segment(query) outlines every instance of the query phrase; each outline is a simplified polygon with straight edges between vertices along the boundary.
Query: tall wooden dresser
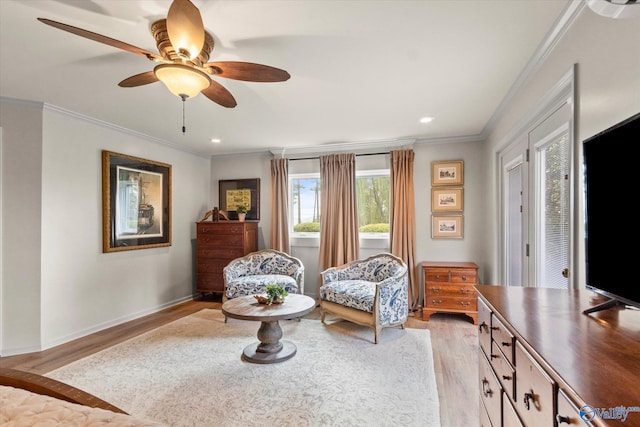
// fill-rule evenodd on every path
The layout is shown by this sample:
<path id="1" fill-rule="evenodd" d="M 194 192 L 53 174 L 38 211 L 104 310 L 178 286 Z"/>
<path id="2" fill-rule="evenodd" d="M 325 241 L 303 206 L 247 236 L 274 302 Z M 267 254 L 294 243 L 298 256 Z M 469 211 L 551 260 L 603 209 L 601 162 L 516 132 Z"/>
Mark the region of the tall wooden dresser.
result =
<path id="1" fill-rule="evenodd" d="M 428 320 L 432 314 L 440 312 L 459 313 L 465 314 L 471 318 L 476 325 L 478 317 L 477 304 L 477 295 L 474 286 L 478 284 L 478 265 L 472 262 L 421 262 L 424 285 L 424 295 L 423 320 Z"/>
<path id="2" fill-rule="evenodd" d="M 204 293 L 223 293 L 224 287 L 223 268 L 232 260 L 258 250 L 258 221 L 243 221 L 245 222 L 233 221 L 203 221 L 197 223 L 196 258 L 196 291 Z"/>

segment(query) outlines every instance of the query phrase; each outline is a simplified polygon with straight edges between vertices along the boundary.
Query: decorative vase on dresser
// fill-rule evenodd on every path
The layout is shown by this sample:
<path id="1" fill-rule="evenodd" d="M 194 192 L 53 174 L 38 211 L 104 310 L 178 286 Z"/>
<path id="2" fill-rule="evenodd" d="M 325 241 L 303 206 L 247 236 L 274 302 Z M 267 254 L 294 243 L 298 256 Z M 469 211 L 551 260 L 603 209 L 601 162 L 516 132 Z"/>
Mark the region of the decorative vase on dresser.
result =
<path id="1" fill-rule="evenodd" d="M 472 262 L 421 262 L 424 286 L 424 293 L 423 320 L 428 320 L 433 313 L 462 313 L 470 317 L 475 325 L 478 319 L 477 302 L 477 294 L 474 286 L 478 284 L 478 265 Z"/>
<path id="2" fill-rule="evenodd" d="M 243 222 L 235 221 L 205 221 L 197 222 L 196 259 L 196 291 L 204 293 L 223 293 L 224 287 L 223 268 L 232 260 L 258 250 L 258 221 L 248 220 Z"/>

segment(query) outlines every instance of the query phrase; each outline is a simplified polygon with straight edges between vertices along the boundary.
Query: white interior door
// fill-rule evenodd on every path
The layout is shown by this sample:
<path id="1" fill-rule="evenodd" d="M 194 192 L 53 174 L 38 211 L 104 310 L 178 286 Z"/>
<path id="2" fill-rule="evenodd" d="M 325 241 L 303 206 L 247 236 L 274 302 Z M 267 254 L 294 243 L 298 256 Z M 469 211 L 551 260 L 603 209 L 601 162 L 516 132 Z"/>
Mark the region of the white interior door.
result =
<path id="1" fill-rule="evenodd" d="M 535 249 L 533 261 L 535 276 L 531 279 L 535 286 L 568 289 L 571 261 L 571 201 L 572 195 L 571 162 L 570 107 L 567 102 L 528 134 L 535 173 L 534 211 L 535 221 Z"/>
<path id="2" fill-rule="evenodd" d="M 522 143 L 515 144 L 502 154 L 502 164 L 503 194 L 504 242 L 505 248 L 503 260 L 505 271 L 504 284 L 508 286 L 524 286 L 527 282 L 526 243 L 528 239 L 528 226 L 525 211 L 527 171 L 526 156 L 527 144 L 525 139 Z"/>
<path id="3" fill-rule="evenodd" d="M 544 117 L 500 153 L 501 172 L 502 234 L 502 280 L 505 285 L 541 287 L 568 288 L 570 284 L 572 212 L 572 174 L 571 169 L 572 147 L 571 120 L 572 109 L 569 102 L 565 102 Z"/>

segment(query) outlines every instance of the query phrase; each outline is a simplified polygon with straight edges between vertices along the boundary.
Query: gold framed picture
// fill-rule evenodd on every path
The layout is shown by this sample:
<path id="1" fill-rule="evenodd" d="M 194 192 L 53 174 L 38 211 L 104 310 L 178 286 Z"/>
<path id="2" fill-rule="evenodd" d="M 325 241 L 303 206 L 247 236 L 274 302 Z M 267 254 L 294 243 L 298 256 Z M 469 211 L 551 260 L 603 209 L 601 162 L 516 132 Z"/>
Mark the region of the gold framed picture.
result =
<path id="1" fill-rule="evenodd" d="M 464 189 L 460 187 L 458 188 L 451 188 L 447 187 L 441 188 L 434 187 L 432 190 L 432 212 L 463 212 L 464 196 Z"/>
<path id="2" fill-rule="evenodd" d="M 446 216 L 432 215 L 432 239 L 459 239 L 463 238 L 463 215 L 450 215 Z"/>
<path id="3" fill-rule="evenodd" d="M 432 162 L 432 186 L 451 186 L 455 185 L 459 186 L 464 184 L 464 179 L 463 160 L 456 160 L 454 161 L 436 161 Z"/>
<path id="4" fill-rule="evenodd" d="M 171 246 L 171 189 L 172 165 L 105 150 L 102 150 L 102 171 L 103 243 L 103 253 Z"/>
<path id="5" fill-rule="evenodd" d="M 238 220 L 238 216 L 237 207 L 241 205 L 247 208 L 246 217 L 247 220 L 260 220 L 260 178 L 249 179 L 219 180 L 219 208 L 226 212 L 230 220 Z"/>

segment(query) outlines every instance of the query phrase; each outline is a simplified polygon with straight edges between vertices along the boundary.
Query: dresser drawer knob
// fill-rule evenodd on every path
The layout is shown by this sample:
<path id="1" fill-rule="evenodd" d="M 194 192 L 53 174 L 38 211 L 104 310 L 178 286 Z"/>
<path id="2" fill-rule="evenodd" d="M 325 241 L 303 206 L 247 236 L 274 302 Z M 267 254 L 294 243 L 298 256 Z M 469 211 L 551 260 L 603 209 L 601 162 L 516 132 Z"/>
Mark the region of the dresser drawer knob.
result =
<path id="1" fill-rule="evenodd" d="M 482 385 L 483 393 L 485 397 L 490 397 L 493 392 L 490 388 L 489 385 L 489 381 L 485 378 L 483 378 L 482 381 Z"/>
<path id="2" fill-rule="evenodd" d="M 571 420 L 570 417 L 566 416 L 563 416 L 559 414 L 556 415 L 556 420 L 558 424 L 566 423 L 567 424 L 571 424 Z"/>
<path id="3" fill-rule="evenodd" d="M 531 388 L 529 392 L 524 393 L 524 397 L 523 402 L 527 410 L 530 410 L 530 406 L 532 402 L 534 406 L 537 410 L 540 410 L 540 406 L 532 389 Z"/>
<path id="4" fill-rule="evenodd" d="M 440 276 L 438 275 L 436 275 L 435 278 L 436 281 L 439 281 L 440 280 Z"/>
<path id="5" fill-rule="evenodd" d="M 462 280 L 465 281 L 466 281 L 466 275 L 462 275 Z"/>
<path id="6" fill-rule="evenodd" d="M 510 347 L 511 345 L 511 343 L 509 342 L 501 342 L 502 346 L 506 347 Z"/>
<path id="7" fill-rule="evenodd" d="M 482 333 L 484 327 L 485 332 L 488 333 L 488 329 L 489 329 L 488 325 L 483 321 L 479 326 L 479 332 Z"/>

